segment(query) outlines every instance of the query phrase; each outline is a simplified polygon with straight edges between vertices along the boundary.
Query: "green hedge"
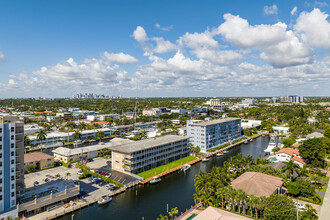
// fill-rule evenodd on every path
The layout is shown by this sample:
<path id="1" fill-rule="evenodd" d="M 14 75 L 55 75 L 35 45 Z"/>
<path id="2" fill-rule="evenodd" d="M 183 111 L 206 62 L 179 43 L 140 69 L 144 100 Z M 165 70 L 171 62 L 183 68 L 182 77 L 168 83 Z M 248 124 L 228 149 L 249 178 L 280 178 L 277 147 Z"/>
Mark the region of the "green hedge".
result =
<path id="1" fill-rule="evenodd" d="M 40 170 L 42 170 L 51 169 L 49 168 L 54 168 L 54 166 L 48 166 L 50 167 L 45 167 Z"/>

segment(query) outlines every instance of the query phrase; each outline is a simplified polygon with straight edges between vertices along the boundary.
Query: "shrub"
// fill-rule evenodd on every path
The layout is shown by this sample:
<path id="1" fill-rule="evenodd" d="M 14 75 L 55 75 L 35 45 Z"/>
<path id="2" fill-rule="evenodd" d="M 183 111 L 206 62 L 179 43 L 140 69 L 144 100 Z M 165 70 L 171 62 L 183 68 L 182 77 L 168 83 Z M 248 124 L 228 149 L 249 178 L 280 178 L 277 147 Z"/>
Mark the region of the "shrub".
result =
<path id="1" fill-rule="evenodd" d="M 297 183 L 289 182 L 287 183 L 287 187 L 289 194 L 293 194 L 291 195 L 295 196 L 299 195 L 300 192 L 300 188 L 298 184 Z"/>

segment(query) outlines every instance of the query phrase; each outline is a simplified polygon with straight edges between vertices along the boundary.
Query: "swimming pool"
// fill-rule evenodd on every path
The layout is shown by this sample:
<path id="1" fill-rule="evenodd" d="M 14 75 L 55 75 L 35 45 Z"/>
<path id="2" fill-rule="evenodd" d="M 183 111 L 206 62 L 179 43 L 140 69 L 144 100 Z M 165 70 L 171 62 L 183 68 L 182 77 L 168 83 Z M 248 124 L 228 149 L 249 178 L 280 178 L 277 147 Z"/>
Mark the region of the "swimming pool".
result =
<path id="1" fill-rule="evenodd" d="M 197 216 L 197 214 L 193 214 L 186 220 L 191 220 Z"/>
<path id="2" fill-rule="evenodd" d="M 272 162 L 276 162 L 278 160 L 275 158 L 269 158 L 268 160 Z"/>

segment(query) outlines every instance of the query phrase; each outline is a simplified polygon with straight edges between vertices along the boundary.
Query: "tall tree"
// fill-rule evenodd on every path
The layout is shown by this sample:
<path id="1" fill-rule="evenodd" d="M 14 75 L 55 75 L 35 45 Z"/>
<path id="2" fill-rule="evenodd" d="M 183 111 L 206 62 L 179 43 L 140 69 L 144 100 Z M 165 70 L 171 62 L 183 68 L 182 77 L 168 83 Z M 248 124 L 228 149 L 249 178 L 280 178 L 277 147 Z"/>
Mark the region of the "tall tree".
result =
<path id="1" fill-rule="evenodd" d="M 41 141 L 46 139 L 46 137 L 47 135 L 45 130 L 41 129 L 39 129 L 39 131 L 37 133 L 37 139 Z"/>
<path id="2" fill-rule="evenodd" d="M 299 173 L 301 169 L 299 165 L 293 162 L 295 161 L 291 160 L 288 160 L 290 161 L 285 161 L 284 164 L 285 164 L 283 168 L 281 169 L 285 172 L 286 171 L 289 176 L 291 181 L 292 181 L 293 173 L 295 172 Z"/>
<path id="3" fill-rule="evenodd" d="M 284 195 L 278 194 L 272 194 L 267 200 L 264 212 L 264 219 L 267 220 L 295 220 L 296 218 L 296 207 L 294 203 L 291 198 Z"/>

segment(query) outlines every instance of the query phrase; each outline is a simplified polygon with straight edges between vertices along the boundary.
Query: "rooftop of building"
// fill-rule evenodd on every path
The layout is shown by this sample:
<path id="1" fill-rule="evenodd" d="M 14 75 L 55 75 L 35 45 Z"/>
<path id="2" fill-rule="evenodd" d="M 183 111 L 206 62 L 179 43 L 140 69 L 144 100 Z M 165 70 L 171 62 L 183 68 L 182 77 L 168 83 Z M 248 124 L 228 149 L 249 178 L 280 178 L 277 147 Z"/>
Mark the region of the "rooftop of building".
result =
<path id="1" fill-rule="evenodd" d="M 290 148 L 283 148 L 281 149 L 275 153 L 277 154 L 284 153 L 289 155 L 291 156 L 296 155 L 300 155 L 299 151 L 298 149 Z"/>
<path id="2" fill-rule="evenodd" d="M 123 145 L 118 146 L 110 147 L 110 149 L 117 152 L 126 153 L 131 153 L 142 150 L 147 149 L 158 146 L 173 142 L 175 142 L 189 139 L 189 137 L 187 137 L 176 135 L 165 135 L 167 136 L 163 136 L 155 138 L 145 139 L 131 143 Z"/>
<path id="3" fill-rule="evenodd" d="M 195 218 L 194 216 L 194 220 L 246 220 L 250 219 L 250 218 L 233 213 L 217 208 L 210 206 L 196 216 Z"/>
<path id="4" fill-rule="evenodd" d="M 83 153 L 90 152 L 107 148 L 111 149 L 112 147 L 119 146 L 134 142 L 134 141 L 128 139 L 118 138 L 113 138 L 113 139 L 106 143 L 102 144 L 90 145 L 90 146 L 75 148 L 74 149 L 63 147 L 56 148 L 56 149 L 51 152 L 64 156 L 68 156 L 75 155 Z"/>
<path id="5" fill-rule="evenodd" d="M 274 193 L 277 188 L 283 185 L 283 181 L 281 178 L 261 173 L 255 172 L 246 172 L 231 182 L 232 187 L 235 189 L 241 189 L 246 193 L 251 195 L 252 194 L 258 197 L 262 196 L 266 196 L 267 197 Z"/>
<path id="6" fill-rule="evenodd" d="M 203 121 L 191 124 L 194 125 L 204 125 L 204 126 L 216 124 L 227 122 L 232 121 L 238 120 L 241 118 L 222 118 L 218 119 L 206 121 Z"/>
<path id="7" fill-rule="evenodd" d="M 24 163 L 26 163 L 38 161 L 42 160 L 51 159 L 54 157 L 45 153 L 39 152 L 31 152 L 33 153 L 28 153 L 24 154 Z"/>

